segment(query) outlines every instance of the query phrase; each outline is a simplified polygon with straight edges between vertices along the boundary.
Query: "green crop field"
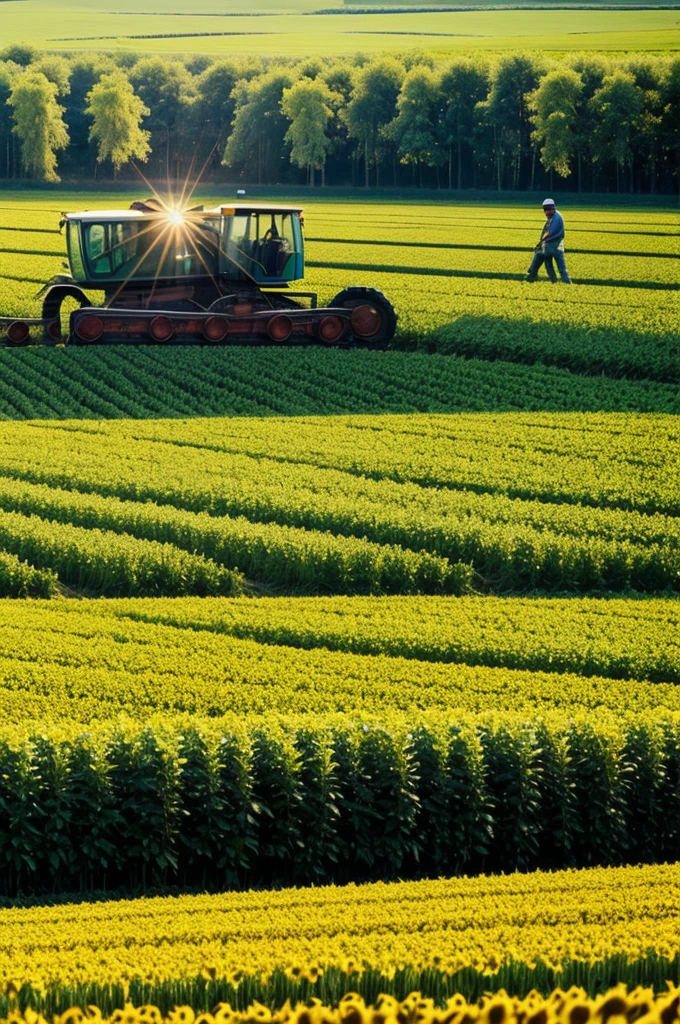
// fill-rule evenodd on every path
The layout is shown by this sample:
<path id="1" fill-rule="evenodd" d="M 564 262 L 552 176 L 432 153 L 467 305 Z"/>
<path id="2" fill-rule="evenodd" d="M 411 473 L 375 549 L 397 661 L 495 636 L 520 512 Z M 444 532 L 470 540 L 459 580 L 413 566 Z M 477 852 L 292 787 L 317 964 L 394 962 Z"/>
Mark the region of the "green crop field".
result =
<path id="1" fill-rule="evenodd" d="M 260 0 L 245 14 L 241 5 L 206 0 L 193 12 L 175 0 L 168 4 L 150 0 L 142 5 L 126 4 L 119 12 L 100 0 L 65 3 L 61 0 L 3 0 L 3 44 L 27 40 L 47 50 L 123 50 L 149 53 L 210 54 L 258 53 L 267 56 L 304 56 L 310 53 L 351 54 L 358 52 L 405 51 L 416 47 L 443 54 L 479 49 L 496 50 L 535 48 L 545 51 L 590 50 L 623 51 L 670 51 L 680 49 L 678 9 L 622 10 L 519 10 L 483 10 L 413 11 L 388 10 L 383 13 L 360 13 L 337 2 L 312 4 L 309 0 L 299 0 L 291 6 Z"/>
<path id="2" fill-rule="evenodd" d="M 347 199 L 314 191 L 305 205 L 307 286 L 325 303 L 348 284 L 382 288 L 400 316 L 392 351 L 219 347 L 3 347 L 0 351 L 0 1020 L 42 1024 L 76 1004 L 117 1024 L 176 1024 L 224 1024 L 464 1024 L 676 1024 L 680 937 L 677 901 L 680 813 L 680 220 L 676 201 L 562 202 L 571 285 L 522 281 L 542 222 L 540 199 Z M 38 288 L 64 266 L 60 211 L 127 206 L 147 189 L 115 193 L 0 191 L 0 316 L 39 315 Z M 586 998 L 619 983 L 650 986 L 590 1003 Z M 462 1002 L 501 988 L 508 992 L 481 1011 Z M 297 998 L 331 1005 L 290 1009 Z M 80 1024 L 75 1012 L 53 1024 Z"/>
<path id="3" fill-rule="evenodd" d="M 672 199 L 666 207 L 584 206 L 569 203 L 565 208 L 569 267 L 575 286 L 550 285 L 545 277 L 533 286 L 522 281 L 543 221 L 540 205 L 450 202 L 324 202 L 312 197 L 306 204 L 306 286 L 318 291 L 320 302 L 328 301 L 344 286 L 368 281 L 391 298 L 399 316 L 396 349 L 435 351 L 483 360 L 496 359 L 568 369 L 587 375 L 572 381 L 581 394 L 571 405 L 565 387 L 558 386 L 546 400 L 549 408 L 591 408 L 582 392 L 586 381 L 601 373 L 618 384 L 619 403 L 607 397 L 608 381 L 597 391 L 595 408 L 638 408 L 642 410 L 677 411 L 677 383 L 680 379 L 677 336 L 680 319 L 680 217 Z M 61 209 L 127 206 L 134 195 L 110 195 L 0 192 L 0 304 L 5 315 L 38 315 L 40 305 L 35 296 L 38 286 L 63 269 L 64 242 L 57 229 Z M 78 405 L 32 405 L 37 395 L 23 404 L 22 415 L 78 416 Z M 301 408 L 273 404 L 272 411 L 313 411 L 313 403 L 300 394 Z M 362 411 L 337 399 L 319 411 Z M 461 407 L 451 392 L 448 399 L 440 392 L 438 409 Z M 470 396 L 471 408 L 484 408 L 483 399 Z M 19 412 L 6 391 L 7 413 Z M 631 397 L 631 379 L 640 380 L 636 398 Z M 225 196 L 201 196 L 210 205 Z M 431 397 L 415 408 L 433 408 Z M 411 409 L 414 397 L 403 396 Z"/>

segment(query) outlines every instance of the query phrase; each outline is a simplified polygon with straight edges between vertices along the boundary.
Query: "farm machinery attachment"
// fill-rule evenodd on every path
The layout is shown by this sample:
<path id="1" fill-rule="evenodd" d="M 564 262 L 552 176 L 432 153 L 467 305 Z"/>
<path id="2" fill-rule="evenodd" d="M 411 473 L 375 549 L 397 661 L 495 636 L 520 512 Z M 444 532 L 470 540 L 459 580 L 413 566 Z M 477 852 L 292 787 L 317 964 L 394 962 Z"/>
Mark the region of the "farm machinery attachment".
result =
<path id="1" fill-rule="evenodd" d="M 318 307 L 315 293 L 290 289 L 304 274 L 303 209 L 292 206 L 250 204 L 173 210 L 153 199 L 133 203 L 129 210 L 70 213 L 63 215 L 69 271 L 50 280 L 39 293 L 43 303 L 41 319 L 0 318 L 0 346 L 143 344 L 174 345 L 321 345 L 383 349 L 390 345 L 396 326 L 396 316 L 390 302 L 377 290 L 364 286 L 346 288 L 326 307 Z"/>

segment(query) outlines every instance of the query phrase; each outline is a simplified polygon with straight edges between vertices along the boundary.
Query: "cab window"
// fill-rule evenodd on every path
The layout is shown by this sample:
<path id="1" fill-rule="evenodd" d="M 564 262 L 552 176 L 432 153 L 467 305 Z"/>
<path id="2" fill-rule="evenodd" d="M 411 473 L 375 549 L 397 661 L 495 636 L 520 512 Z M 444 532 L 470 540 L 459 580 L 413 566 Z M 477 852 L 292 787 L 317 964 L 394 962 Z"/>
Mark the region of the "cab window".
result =
<path id="1" fill-rule="evenodd" d="M 276 278 L 283 280 L 293 279 L 295 270 L 295 242 L 293 216 L 287 213 L 273 213 L 255 211 L 245 214 L 238 214 L 227 219 L 225 232 L 226 238 L 226 256 L 249 276 L 255 279 Z"/>
<path id="2" fill-rule="evenodd" d="M 131 265 L 137 254 L 139 235 L 139 226 L 134 222 L 102 223 L 93 223 L 85 225 L 85 249 L 88 262 L 95 276 L 106 276 L 114 274 L 122 268 Z"/>

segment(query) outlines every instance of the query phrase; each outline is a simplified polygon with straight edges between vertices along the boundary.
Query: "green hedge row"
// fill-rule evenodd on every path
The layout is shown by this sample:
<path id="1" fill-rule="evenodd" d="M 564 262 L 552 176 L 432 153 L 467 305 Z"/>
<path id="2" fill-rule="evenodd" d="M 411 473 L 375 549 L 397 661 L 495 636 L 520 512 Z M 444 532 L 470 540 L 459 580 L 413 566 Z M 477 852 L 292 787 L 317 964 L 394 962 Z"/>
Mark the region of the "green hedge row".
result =
<path id="1" fill-rule="evenodd" d="M 534 722 L 473 720 L 404 726 L 403 719 L 386 728 L 329 721 L 309 726 L 226 729 L 218 722 L 102 727 L 73 736 L 57 732 L 24 738 L 17 733 L 0 738 L 0 891 L 5 895 L 177 884 L 212 888 L 448 875 L 677 859 L 680 840 L 680 720 L 671 716 L 660 721 L 633 719 L 619 726 L 549 718 Z"/>

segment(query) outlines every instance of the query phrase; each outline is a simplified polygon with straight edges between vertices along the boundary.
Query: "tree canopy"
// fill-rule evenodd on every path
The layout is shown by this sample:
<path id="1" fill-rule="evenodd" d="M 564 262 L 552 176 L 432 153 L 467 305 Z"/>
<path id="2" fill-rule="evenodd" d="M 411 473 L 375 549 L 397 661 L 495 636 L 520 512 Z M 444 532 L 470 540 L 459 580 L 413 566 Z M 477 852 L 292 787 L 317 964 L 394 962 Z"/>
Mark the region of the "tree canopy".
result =
<path id="1" fill-rule="evenodd" d="M 93 118 L 90 136 L 98 145 L 97 159 L 100 163 L 108 159 L 112 162 L 114 169 L 118 170 L 131 159 L 146 160 L 150 151 L 150 132 L 141 128 L 142 119 L 149 114 L 149 110 L 135 93 L 130 80 L 119 70 L 103 76 L 88 94 L 86 113 Z"/>
<path id="2" fill-rule="evenodd" d="M 40 72 L 28 69 L 17 76 L 8 103 L 13 107 L 14 131 L 21 141 L 22 151 L 22 162 L 25 170 L 40 180 L 48 182 L 57 182 L 61 179 L 57 173 L 57 152 L 67 146 L 69 142 L 67 127 L 62 118 L 65 109 L 57 103 L 58 86 Z"/>

